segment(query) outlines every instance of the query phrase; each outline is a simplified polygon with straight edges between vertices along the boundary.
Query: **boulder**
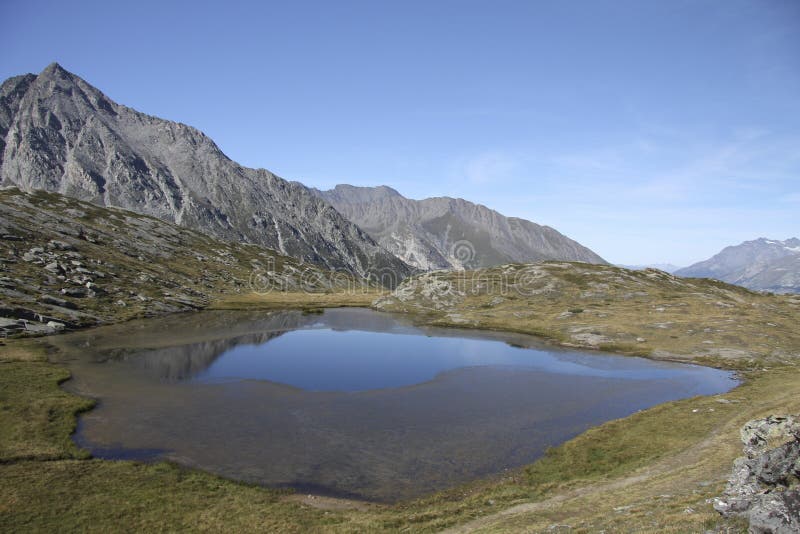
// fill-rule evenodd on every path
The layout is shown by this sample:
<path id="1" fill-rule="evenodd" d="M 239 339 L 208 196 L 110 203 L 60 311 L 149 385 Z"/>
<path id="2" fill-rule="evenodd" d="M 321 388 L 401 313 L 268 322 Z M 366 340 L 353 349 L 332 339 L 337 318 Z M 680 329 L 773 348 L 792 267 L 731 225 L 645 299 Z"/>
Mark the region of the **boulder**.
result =
<path id="1" fill-rule="evenodd" d="M 74 245 L 60 240 L 52 240 L 47 244 L 48 248 L 65 251 L 71 251 L 75 250 Z"/>
<path id="2" fill-rule="evenodd" d="M 55 297 L 51 295 L 44 295 L 39 298 L 39 302 L 46 304 L 57 306 L 68 309 L 77 309 L 77 306 L 73 303 L 61 298 Z"/>
<path id="3" fill-rule="evenodd" d="M 736 516 L 746 517 L 750 524 L 749 533 L 787 534 L 800 532 L 800 422 L 793 416 L 773 416 L 751 421 L 744 425 L 740 432 L 745 456 L 735 460 L 733 470 L 723 495 L 712 500 L 714 508 L 725 517 Z"/>

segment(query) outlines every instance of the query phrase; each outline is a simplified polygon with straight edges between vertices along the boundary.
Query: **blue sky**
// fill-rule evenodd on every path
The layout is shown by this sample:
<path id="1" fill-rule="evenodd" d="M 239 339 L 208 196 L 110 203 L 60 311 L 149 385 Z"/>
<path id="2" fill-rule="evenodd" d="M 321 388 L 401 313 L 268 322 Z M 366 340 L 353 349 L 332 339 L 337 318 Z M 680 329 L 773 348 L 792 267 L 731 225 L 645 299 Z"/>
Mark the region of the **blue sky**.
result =
<path id="1" fill-rule="evenodd" d="M 671 262 L 683 265 L 706 258 L 725 246 L 761 236 L 781 239 L 800 235 L 800 2 L 793 0 L 643 1 L 374 1 L 225 3 L 183 2 L 53 2 L 4 0 L 0 6 L 0 77 L 39 71 L 55 60 L 127 106 L 201 128 L 233 159 L 321 189 L 340 183 L 392 186 L 411 198 L 446 195 L 466 198 L 512 215 L 555 227 L 615 263 Z"/>

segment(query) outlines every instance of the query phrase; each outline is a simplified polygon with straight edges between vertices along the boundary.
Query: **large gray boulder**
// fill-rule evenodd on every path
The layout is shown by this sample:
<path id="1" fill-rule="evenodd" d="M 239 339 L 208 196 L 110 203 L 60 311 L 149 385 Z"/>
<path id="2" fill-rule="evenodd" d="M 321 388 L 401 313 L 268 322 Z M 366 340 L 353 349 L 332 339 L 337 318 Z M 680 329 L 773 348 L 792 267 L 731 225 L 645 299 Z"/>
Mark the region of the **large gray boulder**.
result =
<path id="1" fill-rule="evenodd" d="M 724 494 L 713 500 L 713 507 L 724 516 L 741 516 L 749 519 L 750 533 L 765 534 L 795 534 L 800 532 L 800 458 L 800 423 L 792 416 L 771 416 L 766 418 L 750 421 L 742 428 L 741 433 L 745 456 L 735 460 L 733 471 Z"/>

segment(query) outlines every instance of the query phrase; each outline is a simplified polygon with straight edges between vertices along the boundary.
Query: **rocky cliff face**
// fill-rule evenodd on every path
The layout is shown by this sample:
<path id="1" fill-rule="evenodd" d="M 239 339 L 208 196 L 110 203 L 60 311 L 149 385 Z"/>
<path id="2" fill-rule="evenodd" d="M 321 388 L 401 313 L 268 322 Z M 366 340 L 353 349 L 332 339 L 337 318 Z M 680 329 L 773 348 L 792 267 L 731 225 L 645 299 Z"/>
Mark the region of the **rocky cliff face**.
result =
<path id="1" fill-rule="evenodd" d="M 743 242 L 739 245 L 727 247 L 711 258 L 674 272 L 677 276 L 712 278 L 756 290 L 770 291 L 778 293 L 800 293 L 800 239 L 794 238 L 783 241 L 760 238 L 755 240 Z"/>
<path id="2" fill-rule="evenodd" d="M 340 185 L 329 191 L 312 190 L 359 226 L 384 247 L 409 264 L 423 270 L 448 269 L 473 269 L 515 262 L 532 262 L 544 260 L 562 260 L 605 263 L 603 259 L 592 251 L 551 228 L 522 219 L 506 217 L 483 206 L 459 199 L 445 197 L 416 200 L 405 198 L 396 191 L 385 186 L 371 188 Z"/>
<path id="3" fill-rule="evenodd" d="M 408 266 L 376 244 L 369 236 L 300 184 L 286 181 L 265 170 L 242 167 L 225 156 L 209 137 L 191 127 L 144 114 L 113 102 L 97 89 L 54 63 L 39 74 L 9 78 L 0 87 L 0 183 L 29 191 L 42 188 L 105 206 L 123 207 L 228 240 L 260 244 L 285 254 L 332 269 L 341 269 L 362 275 L 389 270 L 401 279 L 411 271 Z"/>

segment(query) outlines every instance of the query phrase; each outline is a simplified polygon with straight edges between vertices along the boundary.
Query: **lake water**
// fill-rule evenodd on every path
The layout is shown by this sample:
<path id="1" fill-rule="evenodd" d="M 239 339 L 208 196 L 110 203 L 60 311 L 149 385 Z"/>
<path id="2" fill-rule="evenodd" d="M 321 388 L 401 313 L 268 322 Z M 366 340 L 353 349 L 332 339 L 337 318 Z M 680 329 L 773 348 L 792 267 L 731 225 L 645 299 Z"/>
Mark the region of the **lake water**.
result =
<path id="1" fill-rule="evenodd" d="M 669 400 L 725 392 L 737 384 L 730 373 L 713 369 L 591 352 L 557 349 L 527 335 L 414 327 L 403 317 L 360 309 L 332 309 L 312 316 L 295 311 L 263 312 L 208 312 L 137 321 L 51 338 L 62 350 L 56 358 L 70 365 L 74 378 L 64 386 L 72 391 L 99 399 L 97 408 L 81 417 L 75 440 L 101 458 L 167 459 L 239 480 L 318 493 L 390 502 L 413 497 L 533 462 L 549 446 L 564 442 L 587 428 Z"/>

